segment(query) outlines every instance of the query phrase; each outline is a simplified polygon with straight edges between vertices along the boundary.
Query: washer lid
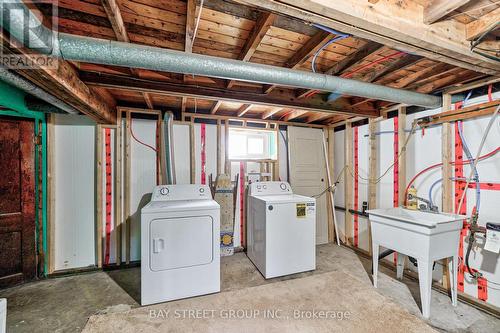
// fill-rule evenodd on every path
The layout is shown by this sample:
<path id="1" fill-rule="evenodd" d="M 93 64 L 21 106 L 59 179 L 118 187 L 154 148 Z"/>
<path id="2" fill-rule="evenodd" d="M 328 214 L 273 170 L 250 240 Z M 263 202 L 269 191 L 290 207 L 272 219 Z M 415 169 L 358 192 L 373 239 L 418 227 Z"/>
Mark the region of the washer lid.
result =
<path id="1" fill-rule="evenodd" d="M 180 200 L 178 201 L 152 201 L 142 208 L 141 212 L 144 213 L 172 212 L 181 211 L 194 211 L 216 209 L 220 209 L 219 205 L 216 201 L 212 200 Z"/>
<path id="2" fill-rule="evenodd" d="M 314 198 L 295 194 L 292 194 L 288 195 L 255 195 L 251 197 L 255 199 L 264 201 L 269 204 L 290 203 L 311 202 L 315 202 L 316 200 Z"/>

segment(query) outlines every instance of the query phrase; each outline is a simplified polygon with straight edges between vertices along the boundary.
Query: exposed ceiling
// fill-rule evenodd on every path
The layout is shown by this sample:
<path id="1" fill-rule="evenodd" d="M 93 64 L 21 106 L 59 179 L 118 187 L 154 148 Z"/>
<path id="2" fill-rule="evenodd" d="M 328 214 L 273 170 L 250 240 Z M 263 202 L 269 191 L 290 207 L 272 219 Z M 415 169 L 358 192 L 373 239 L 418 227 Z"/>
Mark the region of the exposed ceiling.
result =
<path id="1" fill-rule="evenodd" d="M 205 0 L 200 12 L 200 4 L 192 0 L 57 0 L 59 31 L 73 34 L 148 45 L 183 51 L 310 71 L 314 54 L 326 43 L 336 36 L 298 20 L 233 2 L 218 0 Z M 335 103 L 346 110 L 342 113 L 321 112 L 308 105 L 324 104 L 326 93 L 203 77 L 82 63 L 71 63 L 80 79 L 113 108 L 117 105 L 225 115 L 315 123 L 332 123 L 355 115 L 372 115 L 392 103 L 342 95 Z M 487 74 L 411 54 L 358 37 L 349 37 L 333 43 L 317 54 L 315 71 L 425 93 L 437 92 L 447 87 L 486 77 Z M 467 24 L 499 9 L 500 1 L 462 1 L 465 5 L 439 12 L 439 20 L 453 20 Z M 40 6 L 46 19 L 53 13 Z M 217 89 L 217 96 L 224 96 L 221 100 L 213 96 L 213 89 Z M 428 7 L 429 1 L 413 0 Z M 245 103 L 237 102 L 245 95 Z M 276 101 L 283 102 L 282 106 L 276 105 Z M 379 1 L 372 0 L 373 6 Z"/>

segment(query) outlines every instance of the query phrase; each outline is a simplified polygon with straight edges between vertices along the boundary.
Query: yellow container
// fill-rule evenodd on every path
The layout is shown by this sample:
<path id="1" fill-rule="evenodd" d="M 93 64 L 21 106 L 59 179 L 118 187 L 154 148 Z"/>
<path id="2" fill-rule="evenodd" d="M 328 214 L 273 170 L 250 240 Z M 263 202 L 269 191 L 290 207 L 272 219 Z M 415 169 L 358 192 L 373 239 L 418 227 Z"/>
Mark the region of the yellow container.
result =
<path id="1" fill-rule="evenodd" d="M 411 186 L 408 191 L 407 198 L 407 208 L 412 210 L 416 210 L 418 209 L 417 190 L 414 186 Z"/>

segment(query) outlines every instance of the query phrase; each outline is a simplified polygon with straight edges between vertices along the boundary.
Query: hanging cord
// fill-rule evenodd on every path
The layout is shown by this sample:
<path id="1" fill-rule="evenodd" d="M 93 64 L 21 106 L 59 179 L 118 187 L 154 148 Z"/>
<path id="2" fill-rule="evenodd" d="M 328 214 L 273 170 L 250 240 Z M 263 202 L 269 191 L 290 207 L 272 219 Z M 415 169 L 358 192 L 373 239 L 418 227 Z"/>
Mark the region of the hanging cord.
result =
<path id="1" fill-rule="evenodd" d="M 150 145 L 145 143 L 137 138 L 134 133 L 133 130 L 133 122 L 131 118 L 130 123 L 130 133 L 133 139 L 140 144 L 145 146 L 151 149 L 156 153 L 157 151 L 157 149 Z"/>
<path id="2" fill-rule="evenodd" d="M 419 123 L 417 120 L 413 124 L 409 134 L 406 138 L 404 143 L 401 149 L 398 153 L 396 158 L 395 158 L 393 163 L 378 177 L 374 179 L 365 177 L 359 175 L 359 172 L 355 174 L 348 165 L 345 165 L 344 169 L 347 169 L 352 177 L 355 178 L 357 177 L 365 181 L 369 184 L 378 184 L 388 173 L 396 164 L 400 158 L 406 153 L 406 149 L 410 139 L 414 134 Z"/>

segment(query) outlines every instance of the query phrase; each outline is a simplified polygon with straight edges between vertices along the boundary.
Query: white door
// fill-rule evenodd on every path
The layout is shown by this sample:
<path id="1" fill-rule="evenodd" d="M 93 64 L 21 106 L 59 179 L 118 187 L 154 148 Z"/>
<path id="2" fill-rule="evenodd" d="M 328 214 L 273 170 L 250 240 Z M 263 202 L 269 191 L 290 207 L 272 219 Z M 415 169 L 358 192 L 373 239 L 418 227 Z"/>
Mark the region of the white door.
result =
<path id="1" fill-rule="evenodd" d="M 213 220 L 211 216 L 194 216 L 190 217 L 184 217 L 156 219 L 150 222 L 150 267 L 152 271 L 158 271 L 209 264 L 213 259 Z"/>
<path id="2" fill-rule="evenodd" d="M 323 135 L 321 129 L 288 126 L 288 133 L 289 160 L 290 176 L 290 183 L 295 193 L 307 196 L 312 196 L 321 193 L 328 187 L 323 147 Z M 328 230 L 326 200 L 328 195 L 324 194 L 317 199 L 316 220 L 316 244 L 323 244 L 328 242 Z"/>

